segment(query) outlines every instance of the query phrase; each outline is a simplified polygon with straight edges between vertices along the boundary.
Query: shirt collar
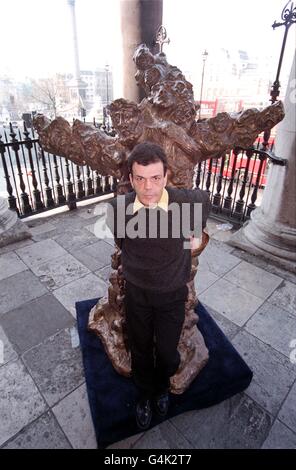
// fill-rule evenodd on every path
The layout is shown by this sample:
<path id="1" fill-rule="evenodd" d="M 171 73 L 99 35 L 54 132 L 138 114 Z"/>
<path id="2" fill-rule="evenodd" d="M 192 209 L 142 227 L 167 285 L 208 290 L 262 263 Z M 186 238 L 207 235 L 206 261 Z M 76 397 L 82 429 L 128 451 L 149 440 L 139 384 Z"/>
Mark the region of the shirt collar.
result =
<path id="1" fill-rule="evenodd" d="M 169 197 L 166 188 L 163 188 L 163 191 L 160 199 L 156 205 L 151 207 L 154 207 L 152 208 L 159 207 L 167 212 L 168 212 L 168 203 Z M 138 198 L 137 194 L 134 202 L 133 205 L 133 214 L 143 207 L 145 207 L 140 201 Z"/>

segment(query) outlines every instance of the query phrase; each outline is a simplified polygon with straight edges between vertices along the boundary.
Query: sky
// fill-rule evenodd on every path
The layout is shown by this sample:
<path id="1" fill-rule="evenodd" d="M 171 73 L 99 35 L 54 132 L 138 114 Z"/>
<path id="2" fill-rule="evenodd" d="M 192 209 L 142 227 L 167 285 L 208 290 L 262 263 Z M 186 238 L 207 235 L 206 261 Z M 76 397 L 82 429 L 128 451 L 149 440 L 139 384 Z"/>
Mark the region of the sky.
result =
<path id="1" fill-rule="evenodd" d="M 273 30 L 271 26 L 274 20 L 280 21 L 282 10 L 286 2 L 282 0 L 250 0 L 246 2 L 234 0 L 214 0 L 210 1 L 192 0 L 163 0 L 164 8 L 163 23 L 167 29 L 170 42 L 164 49 L 171 64 L 176 65 L 184 71 L 189 70 L 199 73 L 202 61 L 201 56 L 203 50 L 207 49 L 210 55 L 216 47 L 243 49 L 254 55 L 267 55 L 274 64 L 274 80 L 284 32 L 284 27 Z M 1 24 L 0 33 L 1 55 L 0 76 L 6 73 L 18 79 L 47 76 L 59 72 L 73 72 L 73 49 L 70 11 L 66 0 L 0 0 Z M 104 66 L 108 63 L 112 67 L 115 77 L 115 81 L 119 83 L 122 57 L 121 53 L 120 32 L 119 0 L 76 0 L 77 29 L 79 45 L 80 69 L 93 69 Z M 295 43 L 296 25 L 291 25 L 283 65 L 283 73 L 288 74 L 291 65 Z M 115 86 L 115 96 L 120 93 L 120 89 Z"/>

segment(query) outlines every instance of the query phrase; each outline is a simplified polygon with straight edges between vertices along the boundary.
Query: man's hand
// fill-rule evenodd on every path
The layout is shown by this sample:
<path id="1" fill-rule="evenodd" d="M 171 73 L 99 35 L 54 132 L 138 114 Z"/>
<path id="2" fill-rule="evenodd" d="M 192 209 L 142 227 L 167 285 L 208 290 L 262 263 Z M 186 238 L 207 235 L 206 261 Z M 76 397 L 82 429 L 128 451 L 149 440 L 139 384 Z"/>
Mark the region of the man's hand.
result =
<path id="1" fill-rule="evenodd" d="M 190 239 L 190 243 L 191 251 L 193 251 L 199 249 L 201 244 L 201 239 L 199 238 L 197 238 L 193 236 L 191 236 Z"/>
<path id="2" fill-rule="evenodd" d="M 201 238 L 197 238 L 193 236 L 190 237 L 190 241 L 191 251 L 192 256 L 199 256 L 202 252 L 206 246 L 209 240 L 209 235 L 203 230 Z"/>

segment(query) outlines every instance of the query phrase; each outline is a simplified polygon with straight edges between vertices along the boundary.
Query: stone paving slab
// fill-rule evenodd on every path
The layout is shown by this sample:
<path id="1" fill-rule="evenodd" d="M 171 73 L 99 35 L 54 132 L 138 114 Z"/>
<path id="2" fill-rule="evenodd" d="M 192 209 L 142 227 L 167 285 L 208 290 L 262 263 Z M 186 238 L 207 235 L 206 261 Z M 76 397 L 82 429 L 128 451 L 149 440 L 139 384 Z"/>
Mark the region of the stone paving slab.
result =
<path id="1" fill-rule="evenodd" d="M 107 266 L 104 266 L 106 267 L 102 268 L 94 273 L 95 274 L 101 278 L 108 284 L 110 276 L 111 273 L 113 269 L 112 270 L 111 265 Z"/>
<path id="2" fill-rule="evenodd" d="M 74 254 L 75 258 L 85 265 L 90 271 L 95 271 L 106 266 L 111 265 L 111 256 L 114 252 L 114 248 L 109 244 L 103 241 L 99 241 L 91 245 L 84 247 L 80 249 Z"/>
<path id="3" fill-rule="evenodd" d="M 87 230 L 94 235 L 95 233 L 95 227 L 96 221 L 94 221 L 91 223 L 90 224 L 88 220 L 88 225 L 85 226 L 86 230 Z"/>
<path id="4" fill-rule="evenodd" d="M 219 278 L 217 275 L 206 269 L 201 267 L 202 266 L 198 266 L 198 269 L 194 279 L 194 281 L 196 292 L 199 295 L 217 281 Z"/>
<path id="5" fill-rule="evenodd" d="M 48 232 L 52 232 L 56 227 L 54 224 L 47 221 L 43 222 L 30 228 L 31 234 L 32 232 L 33 237 L 37 235 L 42 234 Z"/>
<path id="6" fill-rule="evenodd" d="M 141 438 L 137 440 L 133 446 L 134 449 L 192 449 L 192 444 L 188 442 L 186 438 L 169 422 L 171 421 L 166 421 L 146 432 Z"/>
<path id="7" fill-rule="evenodd" d="M 296 315 L 296 285 L 288 281 L 284 281 L 273 293 L 268 300 L 272 304 L 277 306 L 283 308 L 292 314 Z"/>
<path id="8" fill-rule="evenodd" d="M 278 286 L 282 283 L 282 279 L 275 275 L 267 272 L 260 268 L 253 266 L 249 263 L 243 261 L 226 274 L 223 278 L 259 297 L 266 300 Z"/>
<path id="9" fill-rule="evenodd" d="M 253 265 L 263 269 L 266 271 L 276 275 L 295 284 L 296 284 L 296 275 L 293 273 L 284 269 L 277 265 L 269 262 L 265 259 L 257 255 L 249 253 L 245 251 L 235 247 L 231 253 L 235 256 L 239 258 L 248 262 Z"/>
<path id="10" fill-rule="evenodd" d="M 240 331 L 240 327 L 236 325 L 236 324 L 229 320 L 218 312 L 208 306 L 207 307 L 207 311 L 217 324 L 226 336 L 230 340 L 235 337 L 238 332 Z"/>
<path id="11" fill-rule="evenodd" d="M 1 418 L 0 435 L 0 445 L 3 444 L 21 430 L 25 426 L 43 413 L 47 407 L 35 384 L 22 363 L 19 359 L 18 361 L 12 361 L 0 368 L 0 414 Z"/>
<path id="12" fill-rule="evenodd" d="M 96 449 L 97 447 L 95 433 L 91 417 L 88 400 L 86 386 L 83 384 L 72 392 L 55 406 L 52 410 L 55 416 L 73 448 L 78 449 Z"/>
<path id="13" fill-rule="evenodd" d="M 42 343 L 28 351 L 23 355 L 23 359 L 39 389 L 50 406 L 55 404 L 80 385 L 84 380 L 81 353 L 79 348 L 75 343 L 75 347 L 72 346 L 70 329 L 65 329 L 55 335 L 48 338 Z"/>
<path id="14" fill-rule="evenodd" d="M 235 230 L 226 230 L 228 231 L 218 230 L 218 229 L 210 236 L 215 240 L 224 243 L 224 244 L 227 243 L 232 234 L 236 233 L 235 232 Z M 229 252 L 233 251 L 233 247 L 229 246 Z"/>
<path id="15" fill-rule="evenodd" d="M 242 249 L 248 251 L 259 258 L 263 258 L 269 264 L 274 264 L 275 266 L 279 266 L 284 270 L 290 271 L 296 275 L 296 269 L 295 258 L 294 260 L 289 257 L 284 257 L 278 256 L 270 250 L 271 251 L 266 251 L 261 249 L 253 243 L 249 241 L 245 234 L 243 230 L 240 230 L 235 233 L 227 243 L 231 245 Z"/>
<path id="16" fill-rule="evenodd" d="M 4 254 L 5 253 L 11 252 L 17 249 L 27 246 L 33 245 L 34 243 L 35 242 L 31 239 L 29 238 L 18 242 L 12 243 L 10 244 L 0 248 L 0 255 Z"/>
<path id="17" fill-rule="evenodd" d="M 2 449 L 72 449 L 67 439 L 61 430 L 60 427 L 51 412 L 47 412 L 25 428 L 15 437 L 2 447 Z"/>
<path id="18" fill-rule="evenodd" d="M 196 449 L 255 449 L 261 447 L 267 436 L 272 424 L 272 417 L 267 413 L 252 400 L 243 394 L 239 394 L 215 406 L 201 410 L 182 414 L 170 420 L 173 424 Z"/>
<path id="19" fill-rule="evenodd" d="M 82 248 L 98 241 L 98 239 L 95 235 L 91 233 L 85 228 L 79 228 L 77 229 L 73 228 L 70 232 L 65 230 L 58 234 L 53 237 L 56 242 L 62 247 L 66 250 L 73 254 L 77 252 Z"/>
<path id="20" fill-rule="evenodd" d="M 278 420 L 276 420 L 273 425 L 269 434 L 262 447 L 262 449 L 296 449 L 296 434 L 294 433 L 282 423 Z"/>
<path id="21" fill-rule="evenodd" d="M 291 343 L 296 337 L 296 317 L 285 310 L 274 305 L 266 301 L 248 322 L 245 328 L 247 331 L 286 356 L 289 357 L 291 352 Z"/>
<path id="22" fill-rule="evenodd" d="M 17 349 L 22 353 L 42 342 L 48 337 L 51 336 L 61 329 L 73 326 L 74 320 L 70 313 L 60 304 L 52 294 L 47 294 L 22 305 L 16 309 L 11 311 L 4 315 L 0 322 L 11 342 L 16 345 Z"/>
<path id="23" fill-rule="evenodd" d="M 77 214 L 78 216 L 87 221 L 89 219 L 93 218 L 97 215 L 96 213 L 98 204 L 97 204 L 87 208 L 80 209 L 78 213 Z M 104 203 L 99 203 L 100 206 L 104 204 L 105 205 Z"/>
<path id="24" fill-rule="evenodd" d="M 279 413 L 278 418 L 285 424 L 295 433 L 296 433 L 296 382 L 295 382 L 288 395 Z M 295 363 L 293 367 L 296 367 Z"/>
<path id="25" fill-rule="evenodd" d="M 199 263 L 201 267 L 215 274 L 220 277 L 225 274 L 235 266 L 241 262 L 241 260 L 229 253 L 223 251 L 213 244 L 210 246 L 206 247 L 199 257 Z"/>
<path id="26" fill-rule="evenodd" d="M 29 271 L 27 270 L 14 275 L 4 280 L 0 281 L 0 316 L 5 313 L 22 305 L 23 304 L 43 295 L 48 292 L 44 285 Z"/>
<path id="27" fill-rule="evenodd" d="M 28 269 L 27 267 L 21 260 L 17 255 L 16 253 L 12 252 L 0 255 L 0 280 L 5 279 L 13 275 Z"/>
<path id="28" fill-rule="evenodd" d="M 104 239 L 103 241 L 109 244 L 114 247 L 115 247 L 116 244 L 115 243 L 114 238 L 104 238 Z"/>
<path id="29" fill-rule="evenodd" d="M 55 258 L 58 258 L 68 253 L 60 246 L 60 245 L 53 240 L 52 239 L 37 242 L 30 246 L 18 249 L 16 251 L 19 256 L 26 264 L 31 269 L 43 263 L 50 261 Z"/>
<path id="30" fill-rule="evenodd" d="M 223 242 L 223 240 L 221 240 L 218 238 L 212 237 L 210 234 L 210 237 L 206 250 L 212 248 L 218 249 L 222 251 L 222 252 L 231 253 L 234 249 L 233 247 Z"/>
<path id="31" fill-rule="evenodd" d="M 233 346 L 235 347 L 252 370 L 254 374 L 252 382 L 245 393 L 275 417 L 296 378 L 296 366 L 292 364 L 288 358 L 245 331 L 240 331 L 232 341 Z"/>
<path id="32" fill-rule="evenodd" d="M 16 351 L 14 350 L 13 346 L 7 337 L 0 323 L 0 367 L 9 362 L 13 360 L 16 360 L 18 356 Z"/>
<path id="33" fill-rule="evenodd" d="M 36 228 L 44 226 L 46 224 L 50 224 L 51 226 L 55 226 L 55 223 L 57 216 L 55 217 L 50 216 L 48 211 L 47 213 L 43 212 L 34 216 L 30 216 L 25 218 L 23 221 L 28 228 L 32 231 Z"/>
<path id="34" fill-rule="evenodd" d="M 224 279 L 220 279 L 211 286 L 199 296 L 200 301 L 211 308 L 222 314 L 237 325 L 242 326 L 246 323 L 249 318 L 253 315 L 263 302 L 263 300 L 245 290 L 235 285 Z"/>
<path id="35" fill-rule="evenodd" d="M 81 228 L 84 224 L 80 217 L 78 217 L 77 211 L 69 211 L 67 210 L 56 215 L 42 218 L 42 217 L 38 218 L 36 217 L 26 222 L 30 229 L 34 227 L 41 226 L 46 223 L 51 223 L 60 233 L 63 231 L 68 230 L 75 228 Z"/>
<path id="36" fill-rule="evenodd" d="M 92 219 L 87 220 L 88 224 L 85 227 L 88 231 L 96 236 L 98 240 L 101 240 L 113 246 L 115 245 L 114 236 L 109 228 L 106 223 L 106 212 L 107 214 L 106 204 L 102 205 L 101 204 L 96 207 L 96 216 Z"/>
<path id="37" fill-rule="evenodd" d="M 106 283 L 102 279 L 91 273 L 91 274 L 70 283 L 64 286 L 53 291 L 53 294 L 62 305 L 76 318 L 75 302 L 88 299 L 100 297 L 106 294 L 108 288 Z"/>
<path id="38" fill-rule="evenodd" d="M 51 291 L 67 284 L 81 278 L 86 275 L 90 272 L 88 268 L 78 261 L 75 257 L 70 254 L 66 253 L 66 254 L 32 267 L 32 270 L 37 277 L 39 277 L 40 281 Z"/>
<path id="39" fill-rule="evenodd" d="M 33 242 L 37 242 L 50 239 L 54 239 L 57 234 L 57 230 L 56 229 L 49 231 L 34 235 L 32 238 L 35 241 Z"/>
<path id="40" fill-rule="evenodd" d="M 107 449 L 129 449 L 133 448 L 136 443 L 144 434 L 145 433 L 141 432 L 128 438 L 117 442 L 107 447 Z"/>
<path id="41" fill-rule="evenodd" d="M 90 224 L 85 227 L 93 236 L 96 236 L 97 240 L 100 240 L 110 244 L 113 246 L 115 244 L 113 235 L 109 228 L 107 226 L 104 220 L 105 219 L 98 219 L 91 224 Z"/>

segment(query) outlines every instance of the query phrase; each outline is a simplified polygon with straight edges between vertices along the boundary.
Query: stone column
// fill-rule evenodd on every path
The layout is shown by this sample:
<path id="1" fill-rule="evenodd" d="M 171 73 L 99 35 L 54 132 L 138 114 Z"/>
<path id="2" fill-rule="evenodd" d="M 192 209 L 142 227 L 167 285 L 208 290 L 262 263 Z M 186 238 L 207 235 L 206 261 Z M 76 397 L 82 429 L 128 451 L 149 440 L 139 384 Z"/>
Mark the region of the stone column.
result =
<path id="1" fill-rule="evenodd" d="M 232 245 L 274 261 L 286 269 L 296 272 L 296 121 L 296 95 L 295 54 L 294 58 L 285 99 L 285 118 L 279 125 L 276 138 L 274 152 L 276 156 L 287 159 L 287 166 L 280 166 L 272 164 L 268 174 L 267 184 L 263 194 L 261 206 L 251 213 L 250 221 L 238 232 L 233 236 L 230 242 Z"/>
<path id="2" fill-rule="evenodd" d="M 0 248 L 11 243 L 19 241 L 32 236 L 28 228 L 22 222 L 18 217 L 15 211 L 10 210 L 8 207 L 8 203 L 5 198 L 0 197 Z"/>
<path id="3" fill-rule="evenodd" d="M 72 29 L 73 56 L 74 72 L 74 78 L 70 82 L 71 88 L 75 90 L 75 97 L 77 94 L 77 115 L 83 117 L 82 111 L 85 107 L 85 92 L 86 84 L 81 79 L 79 59 L 78 39 L 77 30 L 76 14 L 75 5 L 76 0 L 68 0 L 68 4 L 70 9 Z"/>
<path id="4" fill-rule="evenodd" d="M 75 0 L 68 0 L 68 4 L 70 9 L 71 15 L 72 30 L 73 38 L 73 43 L 74 63 L 74 68 L 75 74 L 74 74 L 77 81 L 79 81 L 80 77 L 79 55 L 78 50 L 78 45 L 77 28 L 76 21 L 75 4 Z"/>
<path id="5" fill-rule="evenodd" d="M 144 42 L 148 46 L 152 53 L 158 52 L 158 47 L 155 46 L 155 38 L 157 30 L 162 23 L 162 17 L 163 7 L 162 0 L 120 0 L 121 27 L 123 48 L 123 98 L 136 102 L 140 102 L 144 95 L 143 91 L 138 86 L 134 78 L 136 71 L 135 65 L 132 59 L 134 53 L 137 46 Z"/>

